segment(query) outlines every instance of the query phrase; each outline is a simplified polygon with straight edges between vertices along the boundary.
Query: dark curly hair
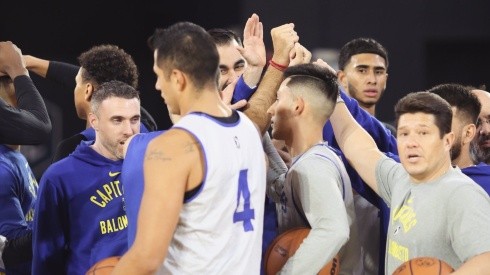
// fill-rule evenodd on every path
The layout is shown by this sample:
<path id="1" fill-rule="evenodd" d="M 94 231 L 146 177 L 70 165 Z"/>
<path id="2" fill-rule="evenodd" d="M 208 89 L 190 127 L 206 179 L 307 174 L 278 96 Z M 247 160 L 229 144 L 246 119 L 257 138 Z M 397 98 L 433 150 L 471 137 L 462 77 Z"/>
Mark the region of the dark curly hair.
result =
<path id="1" fill-rule="evenodd" d="M 82 77 L 83 81 L 92 81 L 95 87 L 107 81 L 116 80 L 126 83 L 137 89 L 138 85 L 138 79 L 139 75 L 137 67 L 132 57 L 122 49 L 115 45 L 106 44 L 95 46 L 84 52 L 77 58 L 82 68 Z"/>

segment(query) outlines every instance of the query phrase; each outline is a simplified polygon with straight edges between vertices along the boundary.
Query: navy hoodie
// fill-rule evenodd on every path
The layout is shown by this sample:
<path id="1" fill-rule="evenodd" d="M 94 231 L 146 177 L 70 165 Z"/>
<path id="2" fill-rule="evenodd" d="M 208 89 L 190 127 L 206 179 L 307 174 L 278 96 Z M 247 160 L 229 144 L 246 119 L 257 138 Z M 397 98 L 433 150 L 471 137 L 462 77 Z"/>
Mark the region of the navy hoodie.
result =
<path id="1" fill-rule="evenodd" d="M 90 146 L 93 142 L 82 142 L 72 154 L 50 166 L 43 175 L 40 181 L 37 200 L 35 208 L 36 213 L 33 228 L 33 274 L 84 274 L 94 264 L 105 257 L 122 255 L 127 249 L 127 220 L 123 205 L 123 191 L 120 179 L 122 160 L 115 161 L 105 158 L 93 150 Z"/>

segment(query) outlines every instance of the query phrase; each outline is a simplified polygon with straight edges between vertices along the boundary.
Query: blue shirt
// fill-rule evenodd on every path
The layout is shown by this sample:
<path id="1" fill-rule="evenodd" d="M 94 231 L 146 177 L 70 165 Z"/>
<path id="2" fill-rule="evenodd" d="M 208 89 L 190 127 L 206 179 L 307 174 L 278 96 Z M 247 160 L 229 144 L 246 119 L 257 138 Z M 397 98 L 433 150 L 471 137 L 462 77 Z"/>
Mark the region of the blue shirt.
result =
<path id="1" fill-rule="evenodd" d="M 41 179 L 36 205 L 33 232 L 33 274 L 84 274 L 93 264 L 106 257 L 123 255 L 127 249 L 127 220 L 123 204 L 123 192 L 120 176 L 122 165 L 122 160 L 113 161 L 102 156 L 90 147 L 93 142 L 82 142 L 69 156 L 53 164 L 46 170 Z"/>

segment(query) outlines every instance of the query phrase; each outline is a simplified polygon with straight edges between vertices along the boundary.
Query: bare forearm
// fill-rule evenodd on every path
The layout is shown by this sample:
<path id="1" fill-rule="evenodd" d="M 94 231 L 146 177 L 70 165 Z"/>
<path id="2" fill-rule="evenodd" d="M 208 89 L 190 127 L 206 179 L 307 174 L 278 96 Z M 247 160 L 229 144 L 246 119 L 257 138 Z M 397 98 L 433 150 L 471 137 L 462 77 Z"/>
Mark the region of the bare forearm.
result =
<path id="1" fill-rule="evenodd" d="M 134 274 L 139 274 L 144 275 L 149 274 L 153 274 L 157 271 L 156 267 L 159 265 L 151 264 L 147 263 L 148 258 L 144 257 L 135 257 L 134 252 L 130 250 L 123 256 L 114 269 L 111 274 L 115 275 Z"/>
<path id="2" fill-rule="evenodd" d="M 250 87 L 252 88 L 256 86 L 259 82 L 261 78 L 263 70 L 263 67 L 249 66 L 245 71 L 243 75 L 244 82 Z"/>
<path id="3" fill-rule="evenodd" d="M 49 65 L 49 61 L 29 55 L 24 55 L 24 59 L 26 64 L 27 69 L 44 78 L 45 78 L 48 70 Z"/>
<path id="4" fill-rule="evenodd" d="M 478 275 L 489 274 L 490 272 L 490 252 L 486 252 L 484 253 L 479 255 L 472 258 L 463 264 L 459 269 L 452 273 L 453 274 L 469 274 Z"/>
<path id="5" fill-rule="evenodd" d="M 267 109 L 272 105 L 276 98 L 276 93 L 282 81 L 283 75 L 282 71 L 280 71 L 272 67 L 268 67 L 262 80 L 256 91 L 249 101 L 249 103 L 244 112 L 252 121 L 256 123 L 260 130 L 262 135 L 266 132 L 270 124 L 270 117 L 267 113 Z"/>
<path id="6" fill-rule="evenodd" d="M 335 137 L 338 143 L 340 148 L 349 162 L 368 185 L 378 194 L 378 191 L 375 174 L 375 168 L 378 161 L 383 155 L 378 149 L 373 139 L 353 118 L 344 103 L 337 103 L 334 111 L 330 119 L 331 121 Z"/>

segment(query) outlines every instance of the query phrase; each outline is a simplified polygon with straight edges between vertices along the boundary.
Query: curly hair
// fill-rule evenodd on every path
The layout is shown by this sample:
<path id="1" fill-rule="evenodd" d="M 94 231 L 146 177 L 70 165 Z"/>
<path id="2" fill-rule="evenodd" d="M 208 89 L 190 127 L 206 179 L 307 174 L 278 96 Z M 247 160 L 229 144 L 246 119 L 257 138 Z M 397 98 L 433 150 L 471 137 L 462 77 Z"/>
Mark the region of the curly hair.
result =
<path id="1" fill-rule="evenodd" d="M 82 78 L 84 82 L 91 81 L 96 86 L 108 81 L 117 80 L 125 83 L 137 89 L 139 75 L 137 67 L 132 57 L 122 49 L 115 45 L 106 44 L 95 46 L 84 52 L 77 58 L 82 68 Z"/>

